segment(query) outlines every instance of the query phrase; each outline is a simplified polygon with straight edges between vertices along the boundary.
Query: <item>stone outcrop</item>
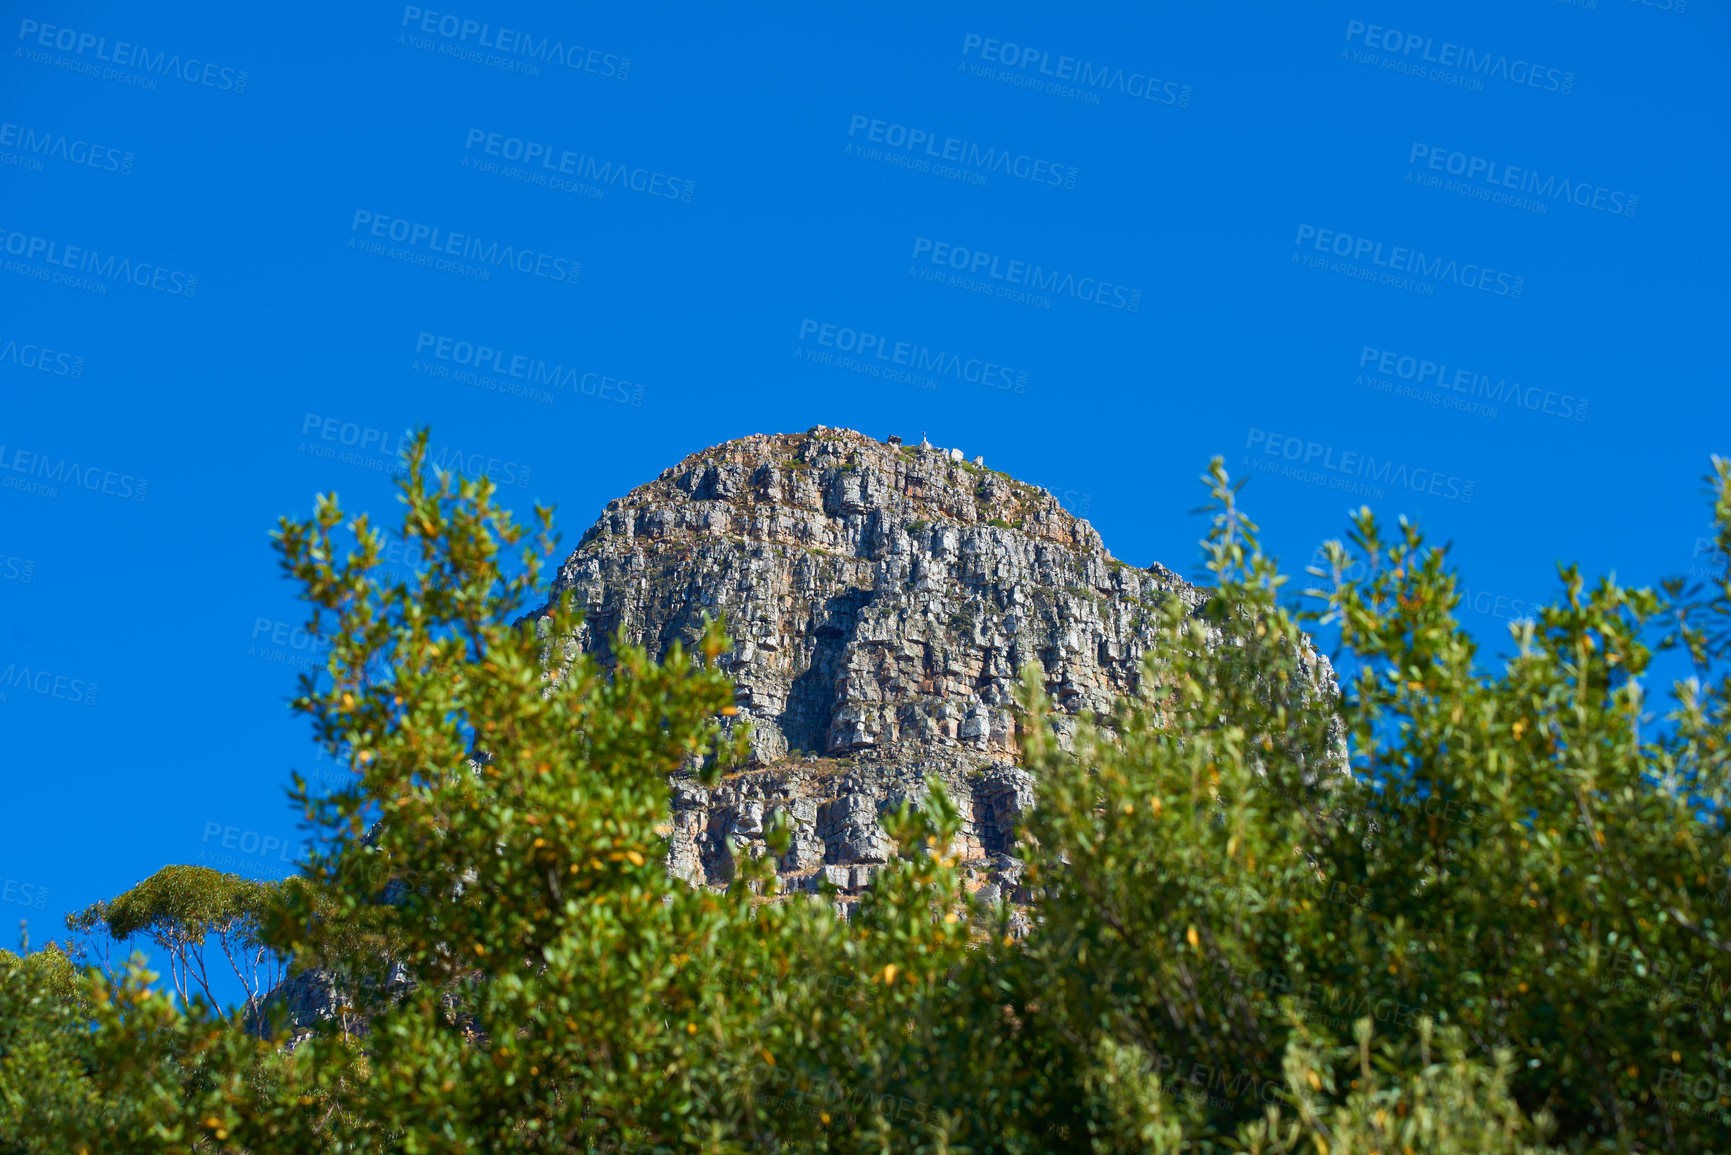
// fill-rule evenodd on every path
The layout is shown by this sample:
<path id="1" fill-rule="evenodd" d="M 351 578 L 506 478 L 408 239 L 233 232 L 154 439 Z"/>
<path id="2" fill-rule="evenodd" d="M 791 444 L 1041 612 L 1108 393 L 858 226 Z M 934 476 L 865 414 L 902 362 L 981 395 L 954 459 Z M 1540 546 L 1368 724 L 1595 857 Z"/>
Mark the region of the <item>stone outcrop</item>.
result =
<path id="1" fill-rule="evenodd" d="M 1013 830 L 1033 798 L 1033 781 L 1018 765 L 1011 689 L 1023 665 L 1035 665 L 1058 708 L 1060 742 L 1083 710 L 1107 712 L 1116 697 L 1136 692 L 1161 605 L 1175 598 L 1193 613 L 1207 595 L 1160 565 L 1139 568 L 1113 559 L 1090 524 L 1067 513 L 1053 496 L 949 450 L 818 426 L 804 434 L 750 436 L 698 452 L 608 506 L 555 576 L 553 596 L 572 590 L 586 617 L 573 636 L 549 639 L 549 662 L 560 663 L 585 650 L 607 665 L 614 631 L 657 655 L 701 636 L 704 618 L 725 614 L 733 646 L 721 663 L 737 685 L 738 719 L 750 719 L 752 765 L 708 789 L 691 779 L 674 781 L 670 869 L 694 884 L 724 884 L 738 855 L 767 854 L 765 831 L 779 820 L 792 828 L 792 844 L 775 865 L 789 886 L 811 888 L 822 878 L 856 894 L 893 852 L 878 817 L 906 797 L 918 801 L 928 775 L 941 777 L 965 818 L 959 851 L 988 900 L 1019 894 Z M 549 622 L 544 609 L 534 615 L 545 638 Z"/>
<path id="2" fill-rule="evenodd" d="M 721 663 L 736 684 L 739 715 L 723 724 L 750 723 L 751 763 L 710 787 L 679 774 L 672 784 L 668 869 L 693 885 L 724 886 L 740 858 L 767 855 L 767 831 L 785 822 L 792 838 L 774 866 L 788 890 L 814 892 L 832 884 L 843 917 L 895 851 L 879 819 L 906 799 L 919 804 L 930 775 L 942 780 L 965 820 L 956 847 L 977 905 L 1008 904 L 1012 934 L 1029 926 L 1015 829 L 1036 799 L 1033 778 L 1019 766 L 1011 688 L 1024 665 L 1033 664 L 1060 712 L 1052 725 L 1063 743 L 1083 710 L 1105 713 L 1117 697 L 1137 692 L 1160 609 L 1174 599 L 1192 614 L 1208 595 L 1157 564 L 1140 569 L 1113 558 L 1089 523 L 1067 513 L 1052 495 L 948 450 L 818 426 L 804 434 L 751 436 L 696 453 L 609 505 L 556 573 L 551 594 L 572 590 L 586 617 L 572 636 L 553 638 L 545 605 L 531 614 L 555 665 L 588 651 L 607 666 L 614 632 L 660 656 L 676 641 L 695 644 L 708 617 L 725 614 L 733 645 Z M 342 1017 L 347 999 L 327 972 L 310 971 L 286 981 L 271 998 L 271 1015 L 303 1034 L 318 1022 Z M 1305 660 L 1317 686 L 1332 694 L 1335 680 L 1325 657 L 1309 652 Z M 404 976 L 392 970 L 384 994 L 399 997 Z"/>

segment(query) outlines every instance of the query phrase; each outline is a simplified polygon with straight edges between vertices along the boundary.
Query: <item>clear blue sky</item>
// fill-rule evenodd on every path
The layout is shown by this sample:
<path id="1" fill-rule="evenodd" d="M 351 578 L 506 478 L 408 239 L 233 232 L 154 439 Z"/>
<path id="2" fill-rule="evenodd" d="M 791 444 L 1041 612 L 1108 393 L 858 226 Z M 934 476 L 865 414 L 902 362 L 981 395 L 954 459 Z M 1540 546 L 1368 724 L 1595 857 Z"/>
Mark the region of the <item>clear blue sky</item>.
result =
<path id="1" fill-rule="evenodd" d="M 394 512 L 386 469 L 403 428 L 430 423 L 436 450 L 496 474 L 518 506 L 554 501 L 571 545 L 604 504 L 693 450 L 734 436 L 828 424 L 952 445 L 1057 493 L 1096 524 L 1118 557 L 1194 572 L 1200 470 L 1223 453 L 1282 557 L 1299 566 L 1362 499 L 1454 541 L 1476 605 L 1465 620 L 1493 641 L 1520 607 L 1552 592 L 1559 557 L 1639 581 L 1688 570 L 1709 517 L 1698 484 L 1710 453 L 1731 451 L 1724 355 L 1726 11 L 1700 0 L 1355 3 L 1127 6 L 1117 15 L 1048 5 L 876 5 L 751 17 L 694 7 L 459 6 L 7 5 L 0 122 L 0 654 L 7 834 L 0 847 L 5 942 L 25 916 L 38 943 L 73 909 L 176 861 L 281 873 L 301 836 L 282 792 L 290 769 L 327 769 L 287 709 L 301 612 L 276 568 L 267 531 L 332 488 L 351 506 Z"/>

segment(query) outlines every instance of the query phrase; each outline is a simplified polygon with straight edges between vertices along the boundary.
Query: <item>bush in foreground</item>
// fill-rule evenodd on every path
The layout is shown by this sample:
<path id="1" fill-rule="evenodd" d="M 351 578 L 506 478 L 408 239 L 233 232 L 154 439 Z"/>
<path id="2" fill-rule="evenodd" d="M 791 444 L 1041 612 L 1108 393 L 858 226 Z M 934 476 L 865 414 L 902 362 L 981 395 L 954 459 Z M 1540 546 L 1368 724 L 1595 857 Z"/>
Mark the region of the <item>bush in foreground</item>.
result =
<path id="1" fill-rule="evenodd" d="M 1726 625 L 1731 589 L 1637 591 L 1563 571 L 1563 599 L 1513 630 L 1514 655 L 1492 674 L 1454 618 L 1455 582 L 1443 555 L 1403 521 L 1391 538 L 1363 511 L 1306 613 L 1295 613 L 1217 461 L 1207 558 L 1217 589 L 1200 617 L 1171 606 L 1137 697 L 1059 747 L 1035 671 L 1023 679 L 1021 743 L 1041 797 L 1022 839 L 1038 919 L 1030 937 L 1014 940 L 1003 912 L 975 909 L 947 852 L 959 819 L 939 786 L 888 824 L 902 853 L 845 923 L 821 901 L 779 896 L 765 862 L 744 862 L 726 892 L 689 888 L 663 869 L 669 773 L 726 774 L 741 752 L 718 626 L 660 659 L 622 645 L 612 671 L 557 648 L 572 622 L 563 604 L 543 634 L 517 624 L 550 549 L 551 510 L 536 508 L 536 540 L 494 504 L 492 483 L 424 475 L 424 439 L 411 454 L 402 530 L 427 563 L 413 583 L 376 581 L 384 537 L 325 498 L 309 521 L 283 521 L 278 546 L 332 652 L 293 703 L 354 781 L 325 798 L 295 790 L 322 837 L 302 879 L 264 892 L 200 875 L 164 875 L 70 920 L 75 930 L 144 931 L 174 957 L 180 1004 L 155 993 L 147 972 L 79 971 L 59 949 L 0 958 L 0 1151 L 1078 1151 L 1433 1152 L 1724 1149 L 1730 1142 L 1726 982 Z M 190 987 L 203 928 L 234 958 L 257 950 L 329 976 L 347 1010 L 305 1038 L 256 1038 L 267 1013 L 220 1015 Z M 1648 715 L 1642 679 L 1663 647 L 1682 647 L 1699 667 L 1660 729 Z M 1339 631 L 1339 692 L 1302 628 Z M 1715 462 L 1720 549 L 1731 547 L 1731 473 Z"/>

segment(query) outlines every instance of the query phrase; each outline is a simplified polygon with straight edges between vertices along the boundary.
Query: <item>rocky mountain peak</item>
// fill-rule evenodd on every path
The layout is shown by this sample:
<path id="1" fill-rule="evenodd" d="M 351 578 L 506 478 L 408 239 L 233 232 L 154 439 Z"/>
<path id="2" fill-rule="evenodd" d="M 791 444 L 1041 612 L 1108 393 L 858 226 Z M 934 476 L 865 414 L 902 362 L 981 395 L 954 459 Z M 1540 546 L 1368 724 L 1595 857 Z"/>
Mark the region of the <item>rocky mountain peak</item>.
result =
<path id="1" fill-rule="evenodd" d="M 800 531 L 819 529 L 819 524 L 799 514 L 818 514 L 843 526 L 853 517 L 877 515 L 874 522 L 926 527 L 942 521 L 954 527 L 988 524 L 1074 549 L 1103 550 L 1099 537 L 1088 523 L 1074 518 L 1047 492 L 985 467 L 982 456 L 968 461 L 961 450 L 905 445 L 898 436 L 881 442 L 856 431 L 818 426 L 802 434 L 756 435 L 727 442 L 691 455 L 625 497 L 609 503 L 604 514 L 584 538 L 584 543 L 621 525 L 613 515 L 660 506 L 718 503 L 787 517 L 762 526 L 752 520 L 742 527 L 747 538 L 780 544 L 833 548 L 839 542 L 832 530 L 815 541 L 798 538 Z"/>
<path id="2" fill-rule="evenodd" d="M 1008 896 L 1015 890 L 1012 830 L 1033 789 L 1017 762 L 1011 688 L 1022 666 L 1033 663 L 1065 715 L 1109 709 L 1115 697 L 1136 691 L 1158 608 L 1172 597 L 1194 610 L 1205 594 L 1158 565 L 1138 569 L 1112 557 L 1089 522 L 1071 516 L 1052 495 L 949 449 L 819 426 L 804 433 L 748 436 L 697 452 L 608 505 L 558 571 L 552 593 L 573 590 L 586 618 L 573 636 L 555 640 L 549 661 L 588 651 L 606 665 L 614 631 L 655 654 L 700 636 L 705 615 L 725 614 L 733 646 L 721 662 L 738 687 L 739 719 L 750 719 L 753 766 L 713 788 L 676 780 L 671 868 L 694 883 L 724 882 L 736 853 L 762 854 L 764 828 L 781 810 L 794 829 L 793 845 L 777 866 L 795 886 L 826 877 L 856 892 L 891 851 L 877 816 L 905 796 L 918 797 L 929 773 L 942 777 L 967 819 L 959 851 L 980 864 L 976 875 Z"/>

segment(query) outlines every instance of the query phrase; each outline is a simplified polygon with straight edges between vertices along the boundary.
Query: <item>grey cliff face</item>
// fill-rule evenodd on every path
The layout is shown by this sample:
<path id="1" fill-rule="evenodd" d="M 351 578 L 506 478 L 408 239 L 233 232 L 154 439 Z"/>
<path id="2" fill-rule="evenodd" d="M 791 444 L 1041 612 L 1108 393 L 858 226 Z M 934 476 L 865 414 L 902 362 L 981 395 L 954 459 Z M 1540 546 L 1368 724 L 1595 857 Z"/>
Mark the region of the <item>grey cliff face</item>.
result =
<path id="1" fill-rule="evenodd" d="M 931 775 L 940 778 L 964 818 L 955 853 L 980 913 L 1006 904 L 1012 934 L 1028 930 L 1028 898 L 1014 836 L 1035 799 L 1034 781 L 1019 765 L 1011 687 L 1024 665 L 1034 664 L 1060 713 L 1052 723 L 1059 743 L 1067 742 L 1081 710 L 1106 713 L 1117 697 L 1139 692 L 1143 656 L 1153 647 L 1159 610 L 1174 599 L 1194 615 L 1208 595 L 1157 564 L 1141 570 L 1112 558 L 1089 523 L 1070 516 L 1050 494 L 965 460 L 959 451 L 878 441 L 853 431 L 818 427 L 804 434 L 751 436 L 699 452 L 609 505 L 553 579 L 553 596 L 571 589 L 586 618 L 571 636 L 553 638 L 546 606 L 530 614 L 555 666 L 587 651 L 608 667 L 614 631 L 659 657 L 677 640 L 693 648 L 707 617 L 725 613 L 733 646 L 721 663 L 736 684 L 739 714 L 725 725 L 750 721 L 752 761 L 711 787 L 681 774 L 672 780 L 668 869 L 693 885 L 724 886 L 739 858 L 768 855 L 767 832 L 783 822 L 792 829 L 788 849 L 774 864 L 786 890 L 817 893 L 831 883 L 843 918 L 895 851 L 879 819 L 905 799 L 918 805 Z M 313 970 L 290 979 L 271 997 L 272 1015 L 304 1036 L 315 1023 L 344 1018 L 349 998 L 329 972 Z M 1336 692 L 1327 658 L 1307 651 L 1310 692 Z M 399 968 L 379 993 L 394 998 L 406 987 Z M 1344 738 L 1324 761 L 1344 767 Z"/>
<path id="2" fill-rule="evenodd" d="M 989 901 L 1019 897 L 1013 836 L 1018 817 L 1033 802 L 1033 783 L 1017 763 L 1011 689 L 1021 667 L 1034 663 L 1063 714 L 1056 725 L 1062 742 L 1080 710 L 1108 711 L 1116 697 L 1136 692 L 1160 605 L 1175 598 L 1194 612 L 1207 595 L 1157 564 L 1141 570 L 1112 558 L 1089 523 L 1069 515 L 1050 494 L 963 459 L 960 451 L 881 442 L 853 431 L 818 427 L 804 434 L 752 436 L 701 451 L 609 505 L 554 578 L 554 596 L 570 588 L 587 617 L 573 636 L 550 640 L 550 662 L 588 652 L 607 665 L 614 630 L 656 655 L 700 637 L 704 615 L 725 614 L 734 646 L 721 662 L 738 687 L 739 718 L 750 720 L 753 765 L 708 789 L 690 779 L 674 781 L 670 869 L 694 884 L 723 884 L 737 854 L 767 854 L 764 831 L 780 819 L 793 827 L 791 847 L 776 865 L 786 885 L 814 890 L 822 878 L 856 894 L 893 852 L 877 817 L 906 797 L 917 802 L 928 774 L 939 775 L 964 815 L 960 852 Z"/>

